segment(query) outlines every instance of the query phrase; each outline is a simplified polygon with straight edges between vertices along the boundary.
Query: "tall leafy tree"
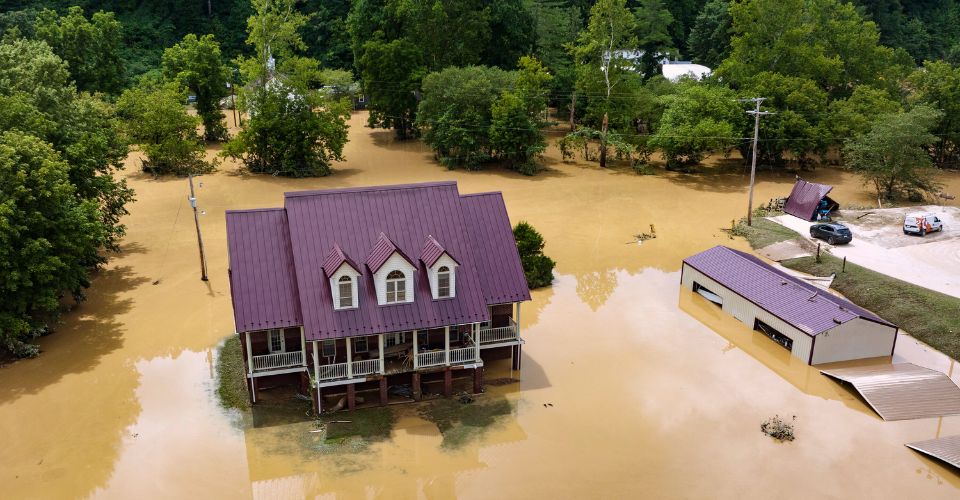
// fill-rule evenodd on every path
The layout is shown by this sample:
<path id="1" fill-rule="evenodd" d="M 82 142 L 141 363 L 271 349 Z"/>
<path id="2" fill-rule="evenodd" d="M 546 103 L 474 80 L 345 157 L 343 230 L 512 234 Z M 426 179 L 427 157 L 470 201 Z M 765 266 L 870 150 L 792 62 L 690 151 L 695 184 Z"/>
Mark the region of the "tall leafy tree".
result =
<path id="1" fill-rule="evenodd" d="M 909 102 L 916 105 L 927 105 L 943 112 L 931 130 L 939 137 L 933 144 L 932 154 L 935 165 L 939 167 L 952 167 L 960 164 L 960 69 L 942 61 L 928 62 L 911 74 L 908 80 L 913 91 L 908 97 Z"/>
<path id="2" fill-rule="evenodd" d="M 79 90 L 95 92 L 118 93 L 124 82 L 124 68 L 120 53 L 122 42 L 122 28 L 112 12 L 95 12 L 89 20 L 84 16 L 82 7 L 74 6 L 68 9 L 66 15 L 59 17 L 55 11 L 47 10 L 40 11 L 35 22 L 35 36 L 48 43 L 56 54 L 67 63 L 71 74 Z"/>
<path id="3" fill-rule="evenodd" d="M 663 0 L 640 0 L 639 5 L 634 10 L 636 21 L 637 45 L 640 53 L 635 65 L 645 79 L 660 74 L 660 61 L 664 58 L 676 58 L 679 54 L 669 30 L 674 23 L 674 19 L 671 13 L 664 5 Z"/>
<path id="4" fill-rule="evenodd" d="M 398 139 L 405 140 L 415 136 L 415 117 L 418 104 L 417 97 L 420 87 L 421 80 L 427 71 L 422 59 L 422 55 L 415 45 L 404 39 L 398 39 L 388 42 L 375 40 L 365 43 L 358 64 L 366 95 L 369 99 L 368 125 L 372 127 L 393 128 Z"/>
<path id="5" fill-rule="evenodd" d="M 520 60 L 515 84 L 513 90 L 504 90 L 497 101 L 492 104 L 490 134 L 491 147 L 496 157 L 506 162 L 507 166 L 527 175 L 532 175 L 539 170 L 536 160 L 547 147 L 542 128 L 544 124 L 543 116 L 546 111 L 548 86 L 553 77 L 538 60 L 525 55 Z"/>
<path id="6" fill-rule="evenodd" d="M 940 186 L 936 181 L 936 173 L 926 149 L 937 139 L 930 131 L 940 117 L 941 112 L 926 106 L 918 106 L 909 111 L 880 116 L 866 134 L 846 142 L 843 149 L 847 167 L 860 175 L 866 184 L 874 186 L 878 198 L 894 199 L 903 196 L 914 197 L 921 193 L 934 194 Z"/>
<path id="7" fill-rule="evenodd" d="M 661 149 L 667 161 L 668 168 L 679 168 L 698 163 L 710 152 L 728 150 L 740 143 L 739 136 L 745 124 L 745 114 L 736 99 L 735 93 L 728 88 L 717 84 L 710 85 L 687 81 L 680 84 L 676 92 L 659 98 L 664 102 L 665 108 L 658 130 L 651 139 L 651 146 Z"/>
<path id="8" fill-rule="evenodd" d="M 99 261 L 98 250 L 106 241 L 107 236 L 99 217 L 97 202 L 78 198 L 69 175 L 70 167 L 51 146 L 38 138 L 18 131 L 7 131 L 0 134 L 0 348 L 17 356 L 35 356 L 39 350 L 26 342 L 48 330 L 60 312 L 60 298 L 64 292 L 71 293 L 78 301 L 83 297 L 82 289 L 89 286 L 88 269 Z"/>
<path id="9" fill-rule="evenodd" d="M 187 34 L 182 41 L 164 51 L 161 65 L 164 77 L 187 88 L 196 95 L 196 109 L 204 127 L 204 138 L 209 141 L 227 139 L 227 132 L 224 122 L 224 114 L 220 107 L 220 100 L 228 95 L 227 83 L 230 77 L 230 69 L 223 63 L 219 44 L 212 34 L 199 37 L 193 34 Z"/>
<path id="10" fill-rule="evenodd" d="M 703 10 L 699 13 L 691 30 L 687 42 L 689 56 L 694 62 L 705 65 L 711 68 L 717 68 L 723 60 L 727 58 L 731 49 L 731 35 L 732 21 L 729 11 L 729 0 L 711 0 L 703 6 Z"/>

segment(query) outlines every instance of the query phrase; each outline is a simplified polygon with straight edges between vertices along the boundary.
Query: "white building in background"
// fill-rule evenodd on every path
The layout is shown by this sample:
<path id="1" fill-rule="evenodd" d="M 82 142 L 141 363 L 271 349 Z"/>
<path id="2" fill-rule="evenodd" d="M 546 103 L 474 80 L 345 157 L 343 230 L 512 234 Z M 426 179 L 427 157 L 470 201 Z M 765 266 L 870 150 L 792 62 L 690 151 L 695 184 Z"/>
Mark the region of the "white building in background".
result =
<path id="1" fill-rule="evenodd" d="M 673 82 L 679 81 L 683 77 L 689 77 L 696 80 L 700 80 L 711 75 L 712 70 L 705 66 L 692 63 L 688 61 L 673 61 L 663 60 L 661 70 L 663 76 L 667 79 Z"/>

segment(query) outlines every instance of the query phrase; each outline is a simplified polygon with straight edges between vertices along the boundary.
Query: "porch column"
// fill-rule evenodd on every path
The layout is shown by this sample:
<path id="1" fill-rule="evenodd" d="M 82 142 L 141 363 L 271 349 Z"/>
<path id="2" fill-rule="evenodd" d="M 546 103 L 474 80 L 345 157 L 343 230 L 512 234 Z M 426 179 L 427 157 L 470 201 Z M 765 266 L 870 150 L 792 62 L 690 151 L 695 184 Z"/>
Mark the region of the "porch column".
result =
<path id="1" fill-rule="evenodd" d="M 317 410 L 318 414 L 322 413 L 322 402 L 321 393 L 319 372 L 318 351 L 318 345 L 319 341 L 313 341 L 313 361 L 315 373 L 315 380 L 317 384 L 316 391 L 317 389 Z"/>
<path id="2" fill-rule="evenodd" d="M 244 332 L 245 342 L 246 342 L 247 360 L 247 368 L 248 374 L 252 374 L 254 369 L 252 361 L 252 350 L 250 334 L 252 332 Z"/>
<path id="3" fill-rule="evenodd" d="M 302 363 L 305 367 L 306 365 L 306 356 L 305 337 L 303 327 L 300 328 L 301 340 L 301 349 Z"/>
<path id="4" fill-rule="evenodd" d="M 347 371 L 348 380 L 353 378 L 352 361 L 351 337 L 345 337 L 346 347 Z"/>
<path id="5" fill-rule="evenodd" d="M 385 374 L 384 346 L 384 335 L 379 333 L 378 338 L 379 357 L 380 363 L 380 373 L 381 375 Z"/>
<path id="6" fill-rule="evenodd" d="M 473 336 L 475 351 L 475 361 L 479 361 L 481 359 L 480 356 L 480 323 L 473 323 L 474 338 Z"/>
<path id="7" fill-rule="evenodd" d="M 519 339 L 520 337 L 520 315 L 521 303 L 517 301 L 516 306 L 516 338 Z"/>
<path id="8" fill-rule="evenodd" d="M 445 344 L 444 342 L 445 355 L 444 359 L 445 365 L 449 366 L 450 362 L 450 337 L 449 335 L 450 331 L 450 327 L 446 325 L 444 332 L 445 339 L 444 337 Z"/>
<path id="9" fill-rule="evenodd" d="M 413 370 L 419 370 L 418 355 L 418 331 L 413 329 Z"/>

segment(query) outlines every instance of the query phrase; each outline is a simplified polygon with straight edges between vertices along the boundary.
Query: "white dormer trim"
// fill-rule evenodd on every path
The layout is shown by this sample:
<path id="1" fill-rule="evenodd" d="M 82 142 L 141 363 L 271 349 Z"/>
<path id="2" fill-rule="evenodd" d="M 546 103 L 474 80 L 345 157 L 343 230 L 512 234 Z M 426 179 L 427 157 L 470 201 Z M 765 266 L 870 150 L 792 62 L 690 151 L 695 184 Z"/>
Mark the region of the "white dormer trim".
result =
<path id="1" fill-rule="evenodd" d="M 360 273 L 349 264 L 345 262 L 330 276 L 329 281 L 331 292 L 333 299 L 333 306 L 335 310 L 346 310 L 358 308 L 358 293 L 360 278 Z M 340 278 L 345 276 L 352 277 L 352 302 L 350 307 L 340 307 L 340 291 L 339 282 Z"/>
<path id="2" fill-rule="evenodd" d="M 456 297 L 456 281 L 458 264 L 447 253 L 443 253 L 437 260 L 428 270 L 428 274 L 430 282 L 431 293 L 434 300 L 443 300 Z M 450 269 L 450 297 L 439 297 L 438 276 L 439 269 L 445 266 Z"/>
<path id="3" fill-rule="evenodd" d="M 405 277 L 405 301 L 401 303 L 410 303 L 414 302 L 414 282 L 416 275 L 416 268 L 409 262 L 398 252 L 394 252 L 373 275 L 377 298 L 379 305 L 392 305 L 400 302 L 387 303 L 386 278 L 389 273 L 396 270 L 401 271 Z"/>

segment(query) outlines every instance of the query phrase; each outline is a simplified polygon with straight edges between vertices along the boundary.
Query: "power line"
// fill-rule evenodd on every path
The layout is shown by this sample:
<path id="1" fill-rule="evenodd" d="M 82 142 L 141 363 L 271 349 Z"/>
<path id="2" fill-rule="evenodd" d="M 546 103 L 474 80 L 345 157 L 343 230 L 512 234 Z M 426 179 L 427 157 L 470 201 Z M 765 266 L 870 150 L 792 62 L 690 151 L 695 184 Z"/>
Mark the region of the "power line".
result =
<path id="1" fill-rule="evenodd" d="M 760 116 L 775 114 L 773 112 L 763 111 L 760 110 L 761 103 L 766 99 L 762 97 L 757 97 L 753 98 L 740 100 L 755 103 L 755 109 L 746 111 L 747 115 L 753 115 L 755 119 L 755 123 L 752 150 L 751 172 L 749 189 L 748 202 L 747 222 L 748 226 L 752 226 L 752 206 L 755 177 L 759 128 Z"/>

